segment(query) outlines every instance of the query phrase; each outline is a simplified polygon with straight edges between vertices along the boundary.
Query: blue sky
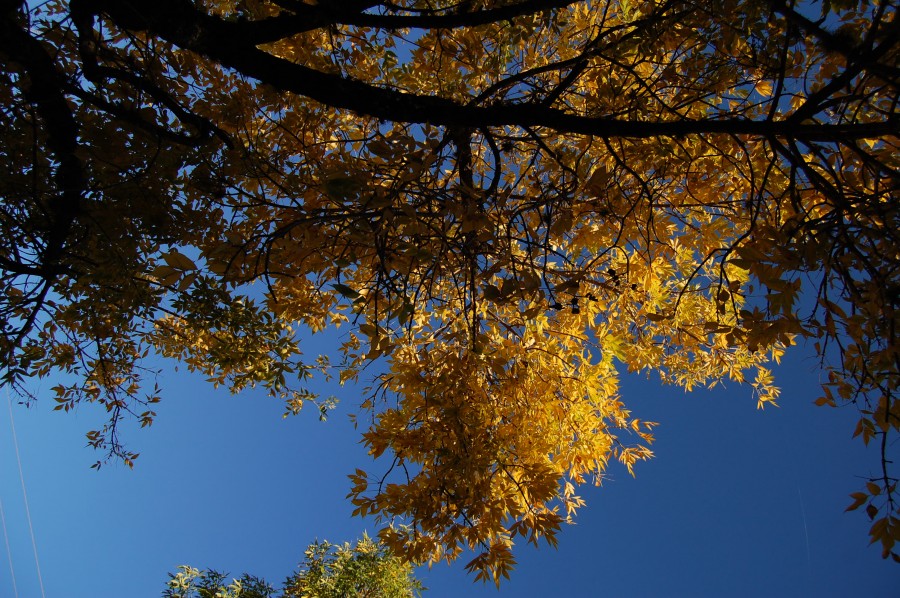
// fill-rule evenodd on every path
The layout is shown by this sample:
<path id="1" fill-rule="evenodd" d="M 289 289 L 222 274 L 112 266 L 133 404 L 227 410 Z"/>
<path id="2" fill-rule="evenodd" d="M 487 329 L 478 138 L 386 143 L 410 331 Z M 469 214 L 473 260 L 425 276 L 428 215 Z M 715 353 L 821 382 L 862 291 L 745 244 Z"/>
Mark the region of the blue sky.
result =
<path id="1" fill-rule="evenodd" d="M 583 487 L 588 504 L 560 537 L 560 548 L 517 546 L 518 569 L 499 594 L 517 596 L 891 596 L 900 588 L 900 566 L 881 560 L 878 547 L 867 547 L 865 514 L 843 512 L 863 476 L 877 465 L 877 455 L 850 438 L 855 412 L 815 407 L 818 373 L 801 350 L 793 352 L 778 371 L 784 392 L 780 408 L 758 411 L 748 389 L 737 386 L 689 394 L 637 377 L 626 378 L 622 395 L 639 417 L 659 422 L 655 459 L 638 467 L 636 479 L 616 468 L 602 488 Z M 351 518 L 346 473 L 371 464 L 346 416 L 359 401 L 359 388 L 336 389 L 342 404 L 326 423 L 319 422 L 313 411 L 283 420 L 279 404 L 257 392 L 233 397 L 190 374 L 167 372 L 162 379 L 165 393 L 156 424 L 149 430 L 129 432 L 127 440 L 141 455 L 134 470 L 112 464 L 96 472 L 88 468 L 98 456 L 85 446 L 83 434 L 99 416 L 88 407 L 73 415 L 50 412 L 49 380 L 37 389 L 44 400 L 30 408 L 13 407 L 46 597 L 60 598 L 159 597 L 168 572 L 183 564 L 258 574 L 277 584 L 295 567 L 306 545 L 317 538 L 345 541 L 376 530 L 374 522 Z M 6 405 L 0 411 L 0 481 L 18 592 L 20 597 L 40 597 Z M 474 584 L 459 561 L 419 570 L 430 596 L 496 596 L 493 585 Z M 0 562 L 0 596 L 14 596 L 9 566 Z"/>

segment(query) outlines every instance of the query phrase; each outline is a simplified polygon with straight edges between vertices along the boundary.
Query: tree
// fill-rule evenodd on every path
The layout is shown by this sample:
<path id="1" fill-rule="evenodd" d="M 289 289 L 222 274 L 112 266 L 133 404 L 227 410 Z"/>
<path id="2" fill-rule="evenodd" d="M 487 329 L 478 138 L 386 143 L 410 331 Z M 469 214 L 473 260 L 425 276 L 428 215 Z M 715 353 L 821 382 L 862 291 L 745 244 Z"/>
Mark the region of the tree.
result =
<path id="1" fill-rule="evenodd" d="M 890 555 L 900 532 L 896 479 L 888 468 L 891 435 L 900 427 L 898 323 L 900 299 L 898 180 L 898 21 L 891 1 L 535 0 L 330 0 L 55 0 L 31 9 L 19 0 L 0 0 L 3 121 L 2 296 L 4 382 L 21 389 L 29 376 L 65 375 L 55 388 L 59 410 L 94 401 L 110 412 L 109 424 L 88 434 L 89 443 L 131 463 L 135 456 L 119 442 L 120 423 L 130 413 L 149 426 L 160 390 L 142 390 L 149 353 L 175 358 L 234 391 L 261 384 L 296 413 L 305 402 L 330 407 L 302 386 L 315 373 L 355 381 L 371 363 L 377 371 L 361 407 L 369 423 L 363 439 L 388 472 L 352 474 L 356 513 L 408 524 L 383 530 L 381 540 L 412 561 L 454 559 L 467 547 L 479 551 L 468 567 L 484 580 L 509 574 L 514 538 L 554 543 L 556 531 L 583 505 L 575 485 L 602 479 L 611 459 L 628 467 L 650 456 L 651 425 L 633 416 L 617 393 L 618 368 L 658 373 L 662 381 L 689 389 L 727 379 L 747 383 L 761 407 L 779 397 L 768 365 L 799 339 L 811 339 L 827 373 L 820 404 L 858 406 L 857 436 L 880 445 L 881 468 L 852 499 L 874 522 L 869 534 Z M 350 327 L 338 361 L 302 359 L 300 334 L 345 325 Z"/>
<path id="2" fill-rule="evenodd" d="M 348 542 L 338 546 L 327 542 L 315 542 L 306 549 L 304 561 L 298 571 L 287 578 L 279 595 L 282 598 L 298 597 L 325 598 L 412 598 L 425 590 L 415 578 L 410 564 L 390 554 L 386 547 L 365 536 L 352 547 Z M 201 571 L 190 566 L 180 566 L 178 573 L 170 574 L 167 590 L 162 593 L 165 598 L 275 598 L 276 590 L 262 579 L 246 574 L 225 586 L 227 576 L 212 570 Z"/>
<path id="3" fill-rule="evenodd" d="M 188 566 L 178 566 L 178 573 L 170 573 L 167 588 L 161 595 L 165 598 L 271 598 L 275 596 L 275 589 L 262 579 L 246 574 L 226 585 L 227 575 L 214 570 L 201 570 Z"/>

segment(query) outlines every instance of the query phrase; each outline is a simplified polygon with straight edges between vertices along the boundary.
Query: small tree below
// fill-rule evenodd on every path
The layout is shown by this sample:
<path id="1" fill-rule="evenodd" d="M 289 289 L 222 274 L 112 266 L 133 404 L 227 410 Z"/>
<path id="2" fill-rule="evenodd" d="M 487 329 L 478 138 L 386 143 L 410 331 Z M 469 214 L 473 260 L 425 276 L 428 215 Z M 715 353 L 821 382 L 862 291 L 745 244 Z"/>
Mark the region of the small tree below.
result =
<path id="1" fill-rule="evenodd" d="M 305 550 L 305 558 L 299 570 L 286 579 L 280 592 L 261 578 L 245 574 L 226 585 L 227 575 L 210 569 L 202 570 L 183 565 L 179 567 L 179 572 L 170 576 L 163 598 L 270 598 L 311 597 L 318 598 L 347 597 L 370 598 L 406 598 L 420 595 L 425 588 L 414 576 L 411 565 L 390 553 L 386 547 L 364 535 L 353 547 L 349 542 L 341 545 L 316 541 Z"/>

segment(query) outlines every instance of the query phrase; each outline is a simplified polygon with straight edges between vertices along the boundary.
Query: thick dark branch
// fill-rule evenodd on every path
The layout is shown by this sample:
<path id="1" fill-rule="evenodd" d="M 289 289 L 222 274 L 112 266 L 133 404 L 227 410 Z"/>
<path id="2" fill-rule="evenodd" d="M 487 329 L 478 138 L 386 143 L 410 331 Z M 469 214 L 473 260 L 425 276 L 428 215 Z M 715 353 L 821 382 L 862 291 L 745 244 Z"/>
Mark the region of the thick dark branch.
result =
<path id="1" fill-rule="evenodd" d="M 42 257 L 44 267 L 52 268 L 60 258 L 68 238 L 72 223 L 80 210 L 81 197 L 86 185 L 86 177 L 82 162 L 75 153 L 78 147 L 78 124 L 63 92 L 68 83 L 64 75 L 58 71 L 54 60 L 41 43 L 30 35 L 23 27 L 25 21 L 18 13 L 17 7 L 0 15 L 0 51 L 12 61 L 24 67 L 26 80 L 23 85 L 23 93 L 26 99 L 33 103 L 47 133 L 47 146 L 54 153 L 57 163 L 55 178 L 60 195 L 50 201 L 48 206 L 53 217 L 48 234 L 47 245 Z"/>
<path id="2" fill-rule="evenodd" d="M 38 266 L 11 260 L 0 254 L 0 269 L 15 275 L 24 276 L 36 276 L 46 279 L 50 279 L 65 272 L 62 268 L 52 266 Z"/>
<path id="3" fill-rule="evenodd" d="M 184 0 L 132 0 L 126 10 L 116 0 L 85 0 L 107 14 L 115 21 L 126 20 L 136 12 L 142 16 L 143 28 L 178 46 L 194 51 L 274 88 L 304 96 L 326 105 L 385 120 L 477 129 L 502 126 L 544 127 L 562 133 L 572 133 L 606 137 L 643 138 L 718 133 L 799 139 L 809 141 L 838 142 L 853 139 L 900 135 L 900 123 L 892 116 L 884 122 L 853 124 L 813 124 L 782 121 L 753 121 L 741 119 L 704 120 L 679 120 L 656 122 L 628 121 L 605 117 L 587 117 L 544 106 L 532 104 L 500 103 L 488 106 L 466 105 L 441 97 L 419 95 L 371 85 L 361 81 L 323 72 L 273 56 L 233 36 L 228 23 L 197 11 L 192 4 Z"/>
<path id="4" fill-rule="evenodd" d="M 285 14 L 257 21 L 234 24 L 242 30 L 235 33 L 243 40 L 251 40 L 256 44 L 273 41 L 329 25 L 344 25 L 376 28 L 385 30 L 406 29 L 446 29 L 476 26 L 514 19 L 521 16 L 539 13 L 571 5 L 581 0 L 524 0 L 519 2 L 498 7 L 453 14 L 423 14 L 417 15 L 369 14 L 364 11 L 382 3 L 374 2 L 345 4 L 325 2 L 314 5 L 297 2 L 277 2 L 278 5 L 289 9 L 292 14 Z"/>
<path id="5" fill-rule="evenodd" d="M 568 6 L 581 0 L 522 0 L 524 1 L 498 7 L 455 14 L 429 15 L 376 15 L 363 13 L 342 21 L 338 24 L 372 27 L 384 29 L 418 28 L 423 29 L 446 29 L 476 26 L 510 20 L 521 16 L 535 14 Z"/>
<path id="6" fill-rule="evenodd" d="M 0 15 L 5 19 L 7 15 L 12 15 L 21 8 L 25 6 L 27 2 L 24 0 L 0 0 Z"/>
<path id="7" fill-rule="evenodd" d="M 580 0 L 528 0 L 500 7 L 456 14 L 426 15 L 407 15 L 369 14 L 364 11 L 383 3 L 365 0 L 352 2 L 324 2 L 314 5 L 298 2 L 275 2 L 280 6 L 287 8 L 292 12 L 253 21 L 249 20 L 224 21 L 184 6 L 177 7 L 177 15 L 186 9 L 193 13 L 191 21 L 202 27 L 215 20 L 217 29 L 229 38 L 254 46 L 275 41 L 313 30 L 335 25 L 370 27 L 390 30 L 410 28 L 431 29 L 447 29 L 481 25 L 508 20 L 525 15 L 539 13 L 570 5 Z M 116 22 L 124 28 L 138 30 L 153 27 L 149 24 L 157 17 L 144 10 L 142 1 L 126 3 L 116 9 Z M 80 16 L 86 12 L 99 12 L 110 3 L 103 0 L 72 0 L 70 4 L 72 13 Z"/>

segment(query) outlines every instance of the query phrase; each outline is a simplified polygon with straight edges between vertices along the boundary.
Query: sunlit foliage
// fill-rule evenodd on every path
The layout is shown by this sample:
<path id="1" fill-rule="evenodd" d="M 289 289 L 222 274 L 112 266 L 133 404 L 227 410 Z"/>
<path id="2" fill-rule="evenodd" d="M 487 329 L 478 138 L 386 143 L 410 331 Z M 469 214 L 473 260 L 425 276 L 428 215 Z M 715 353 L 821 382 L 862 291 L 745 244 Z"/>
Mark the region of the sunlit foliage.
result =
<path id="1" fill-rule="evenodd" d="M 315 373 L 370 384 L 358 417 L 369 452 L 384 463 L 379 471 L 353 473 L 350 498 L 357 512 L 387 523 L 381 537 L 393 550 L 416 562 L 452 559 L 471 548 L 476 577 L 498 581 L 512 568 L 514 540 L 550 541 L 583 503 L 576 486 L 601 482 L 612 460 L 629 468 L 650 456 L 651 426 L 630 412 L 617 384 L 620 370 L 652 372 L 667 384 L 688 389 L 730 380 L 745 384 L 761 407 L 779 398 L 769 365 L 801 337 L 814 343 L 825 371 L 821 404 L 859 407 L 858 437 L 880 445 L 880 466 L 853 500 L 874 522 L 871 533 L 888 557 L 900 535 L 895 479 L 888 469 L 891 436 L 900 426 L 898 395 L 900 298 L 897 6 L 892 1 L 676 0 L 330 0 L 53 0 L 31 10 L 21 1 L 1 0 L 0 5 L 0 119 L 2 134 L 0 249 L 3 380 L 22 390 L 28 377 L 56 375 L 58 409 L 93 401 L 110 412 L 109 424 L 88 434 L 89 443 L 131 463 L 135 457 L 118 440 L 127 414 L 149 426 L 160 394 L 144 364 L 151 353 L 172 357 L 234 391 L 260 385 L 285 402 L 286 414 L 314 402 L 324 415 L 330 405 L 303 386 Z M 346 330 L 338 356 L 303 356 L 304 334 L 335 327 Z"/>
<path id="2" fill-rule="evenodd" d="M 188 566 L 180 566 L 177 573 L 170 574 L 166 589 L 162 594 L 164 598 L 402 598 L 419 597 L 425 588 L 415 578 L 410 564 L 392 555 L 384 546 L 365 536 L 352 546 L 348 542 L 338 546 L 325 541 L 312 543 L 305 552 L 305 557 L 298 570 L 286 579 L 279 591 L 263 579 L 247 574 L 229 581 L 227 575 L 213 570 L 201 570 Z"/>

